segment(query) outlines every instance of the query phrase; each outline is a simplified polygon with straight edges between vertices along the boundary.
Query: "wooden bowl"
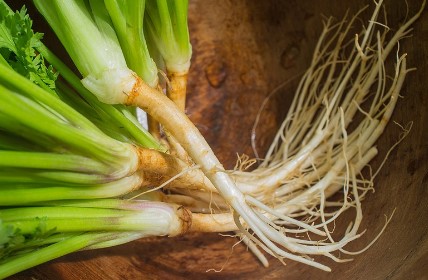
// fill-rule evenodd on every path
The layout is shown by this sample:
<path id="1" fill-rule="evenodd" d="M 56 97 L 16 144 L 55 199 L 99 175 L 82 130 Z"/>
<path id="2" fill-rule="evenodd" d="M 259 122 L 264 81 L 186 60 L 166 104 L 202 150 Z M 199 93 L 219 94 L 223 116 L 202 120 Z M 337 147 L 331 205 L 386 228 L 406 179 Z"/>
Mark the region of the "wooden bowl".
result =
<path id="1" fill-rule="evenodd" d="M 112 248 L 74 253 L 18 274 L 11 279 L 245 279 L 427 279 L 428 271 L 428 128 L 425 124 L 428 120 L 428 80 L 425 75 L 428 71 L 428 16 L 425 12 L 414 26 L 414 36 L 403 40 L 400 48 L 408 53 L 408 65 L 419 69 L 409 74 L 392 120 L 402 124 L 413 122 L 411 133 L 390 155 L 384 167 L 375 180 L 376 193 L 370 193 L 363 202 L 363 222 L 361 228 L 367 230 L 365 234 L 346 248 L 355 250 L 363 248 L 374 238 L 385 224 L 385 216 L 396 210 L 392 220 L 378 241 L 367 251 L 354 257 L 353 262 L 337 263 L 323 259 L 333 270 L 330 274 L 289 260 L 286 266 L 270 257 L 270 267 L 264 268 L 242 243 L 235 246 L 237 239 L 213 234 L 188 234 L 174 238 L 151 238 Z M 233 167 L 238 152 L 253 156 L 250 138 L 255 117 L 265 97 L 279 84 L 303 72 L 309 64 L 313 49 L 321 30 L 321 15 L 332 16 L 340 19 L 348 9 L 353 14 L 366 3 L 370 5 L 369 11 L 361 16 L 367 23 L 369 13 L 373 8 L 373 1 L 309 0 L 266 1 L 248 0 L 221 1 L 211 0 L 190 0 L 190 26 L 194 53 L 190 79 L 187 113 L 204 135 L 227 167 Z M 295 86 L 291 83 L 272 97 L 262 115 L 262 121 L 257 130 L 257 150 L 263 155 L 287 109 Z M 372 163 L 378 167 L 389 149 L 396 141 L 401 130 L 391 122 L 378 143 L 380 153 Z M 406 0 L 385 1 L 390 26 L 396 28 L 406 17 Z M 422 1 L 409 1 L 410 14 L 415 13 Z M 35 15 L 36 29 L 46 30 L 46 25 Z M 48 34 L 47 39 L 53 44 L 52 35 Z M 346 226 L 338 223 L 337 228 Z"/>

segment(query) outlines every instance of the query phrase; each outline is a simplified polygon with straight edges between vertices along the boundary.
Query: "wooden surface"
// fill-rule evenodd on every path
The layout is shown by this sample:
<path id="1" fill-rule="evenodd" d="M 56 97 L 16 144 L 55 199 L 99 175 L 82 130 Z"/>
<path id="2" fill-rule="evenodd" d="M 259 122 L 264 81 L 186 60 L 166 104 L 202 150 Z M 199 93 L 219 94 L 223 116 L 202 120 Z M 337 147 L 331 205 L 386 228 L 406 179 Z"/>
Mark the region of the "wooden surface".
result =
<path id="1" fill-rule="evenodd" d="M 316 279 L 424 279 L 428 273 L 428 131 L 427 125 L 428 87 L 428 16 L 426 12 L 414 27 L 414 36 L 405 40 L 400 47 L 408 53 L 408 65 L 417 67 L 418 71 L 409 75 L 393 119 L 403 125 L 413 121 L 412 132 L 392 153 L 375 182 L 376 193 L 370 194 L 363 203 L 364 218 L 361 229 L 367 229 L 366 234 L 346 248 L 353 250 L 362 248 L 372 240 L 384 224 L 384 215 L 389 215 L 396 209 L 393 219 L 379 240 L 367 252 L 356 256 L 353 262 L 338 264 L 326 260 L 333 270 L 331 274 L 288 261 L 286 267 L 272 259 L 270 268 L 263 268 L 242 244 L 231 248 L 237 240 L 215 234 L 191 234 L 174 238 L 153 238 L 103 250 L 75 253 L 16 275 L 10 279 L 37 279 L 42 280 L 69 279 Z M 313 48 L 321 28 L 320 14 L 332 15 L 340 19 L 348 8 L 354 13 L 365 3 L 372 5 L 372 1 L 312 0 L 263 1 L 251 0 L 190 0 L 190 23 L 194 55 L 190 78 L 188 105 L 187 113 L 206 137 L 227 167 L 232 167 L 236 158 L 236 153 L 253 155 L 250 143 L 250 135 L 256 112 L 267 94 L 283 82 L 304 71 L 310 60 Z M 262 116 L 262 122 L 257 131 L 258 150 L 262 154 L 286 110 L 293 91 L 292 83 L 272 98 Z M 390 124 L 379 142 L 380 154 L 372 164 L 377 167 L 390 146 L 395 143 L 401 130 L 396 125 Z M 405 0 L 391 0 L 386 2 L 390 26 L 395 27 L 406 17 Z M 420 1 L 409 1 L 411 14 L 417 10 Z"/>

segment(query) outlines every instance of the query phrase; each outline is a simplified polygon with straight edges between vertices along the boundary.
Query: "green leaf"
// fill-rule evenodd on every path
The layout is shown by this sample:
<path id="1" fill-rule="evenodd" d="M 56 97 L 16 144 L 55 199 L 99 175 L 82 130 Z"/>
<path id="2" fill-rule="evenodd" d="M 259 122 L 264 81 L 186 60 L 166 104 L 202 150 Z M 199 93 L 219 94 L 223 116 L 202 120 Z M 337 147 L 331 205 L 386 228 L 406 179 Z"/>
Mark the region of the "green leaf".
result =
<path id="1" fill-rule="evenodd" d="M 51 66 L 46 65 L 43 58 L 35 49 L 41 45 L 40 41 L 44 35 L 40 33 L 34 33 L 32 29 L 32 21 L 28 15 L 25 7 L 22 7 L 21 10 L 14 13 L 7 5 L 4 1 L 0 1 L 0 54 L 15 71 L 28 78 L 33 82 L 43 87 L 47 86 L 52 89 L 55 89 L 55 81 L 58 75 Z"/>
<path id="2" fill-rule="evenodd" d="M 3 225 L 2 220 L 0 220 L 0 252 L 10 240 L 13 235 L 13 227 L 9 225 L 7 226 Z M 0 260 L 1 258 L 1 252 L 0 254 Z"/>
<path id="3" fill-rule="evenodd" d="M 19 247 L 21 245 L 25 242 L 25 237 L 19 233 L 19 230 L 16 230 L 13 226 L 9 225 L 4 225 L 0 219 L 0 262 L 4 259 L 8 257 L 14 249 L 15 247 Z"/>
<path id="4" fill-rule="evenodd" d="M 32 234 L 22 234 L 19 228 L 16 228 L 10 225 L 4 225 L 0 219 L 0 263 L 1 263 L 10 257 L 17 255 L 21 253 L 21 251 L 26 252 L 29 247 L 37 247 L 38 242 L 43 244 L 44 240 L 56 233 L 56 230 L 54 229 L 47 230 L 46 225 L 46 218 L 36 218 L 39 223 L 37 227 Z"/>
<path id="5" fill-rule="evenodd" d="M 16 52 L 16 49 L 11 35 L 10 32 L 3 22 L 0 25 L 0 48 L 6 48 L 13 51 L 14 52 Z"/>

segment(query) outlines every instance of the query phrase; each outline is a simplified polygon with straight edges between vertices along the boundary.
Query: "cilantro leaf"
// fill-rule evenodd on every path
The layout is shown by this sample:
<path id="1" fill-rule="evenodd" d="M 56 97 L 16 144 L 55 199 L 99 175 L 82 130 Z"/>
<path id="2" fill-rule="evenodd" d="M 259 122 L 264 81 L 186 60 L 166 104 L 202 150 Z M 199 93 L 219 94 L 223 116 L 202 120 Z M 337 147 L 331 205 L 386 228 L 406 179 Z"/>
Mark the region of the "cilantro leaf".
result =
<path id="1" fill-rule="evenodd" d="M 43 241 L 49 237 L 57 233 L 55 228 L 51 229 L 47 229 L 46 224 L 46 218 L 35 218 L 39 223 L 32 234 L 22 234 L 19 228 L 17 228 L 9 224 L 7 225 L 3 224 L 0 219 L 0 263 L 6 260 L 10 257 L 20 254 L 29 250 L 34 250 L 40 247 L 39 243 L 43 244 Z"/>
<path id="2" fill-rule="evenodd" d="M 12 226 L 9 226 L 3 225 L 2 221 L 0 219 L 0 250 L 5 247 L 5 243 L 6 245 L 10 240 L 13 235 L 13 231 L 14 231 Z"/>
<path id="3" fill-rule="evenodd" d="M 25 6 L 19 11 L 13 12 L 3 0 L 0 0 L 0 54 L 4 59 L 13 69 L 33 82 L 41 86 L 47 86 L 52 89 L 55 89 L 55 82 L 58 75 L 51 65 L 47 66 L 42 56 L 37 51 L 37 47 L 41 46 L 42 33 L 35 33 L 32 29 L 32 21 L 27 13 Z"/>

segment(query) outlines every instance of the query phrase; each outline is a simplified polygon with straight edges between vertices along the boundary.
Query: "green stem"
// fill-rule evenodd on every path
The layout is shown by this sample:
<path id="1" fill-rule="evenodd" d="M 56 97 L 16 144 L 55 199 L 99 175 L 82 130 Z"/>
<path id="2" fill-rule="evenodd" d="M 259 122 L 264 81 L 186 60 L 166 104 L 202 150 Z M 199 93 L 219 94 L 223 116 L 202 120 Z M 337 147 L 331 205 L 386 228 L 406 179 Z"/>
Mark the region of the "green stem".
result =
<path id="1" fill-rule="evenodd" d="M 103 111 L 96 106 L 92 106 L 70 86 L 66 82 L 61 79 L 56 81 L 56 89 L 59 95 L 64 102 L 68 104 L 91 121 L 93 124 L 93 119 L 97 118 L 104 119 L 105 113 L 103 116 Z"/>
<path id="2" fill-rule="evenodd" d="M 0 170 L 0 187 L 6 182 L 13 183 L 54 183 L 52 182 L 59 183 L 57 182 L 67 183 L 88 185 L 95 184 L 102 184 L 111 182 L 122 178 L 122 176 L 116 176 L 113 174 L 87 174 L 74 172 L 60 171 L 41 171 L 37 170 L 15 169 L 9 168 L 11 169 L 4 169 Z"/>
<path id="3" fill-rule="evenodd" d="M 124 232 L 122 233 L 117 233 L 117 234 L 114 239 L 109 240 L 91 245 L 85 248 L 84 250 L 89 250 L 105 248 L 116 246 L 131 242 L 132 241 L 146 237 L 147 235 L 146 233 L 136 232 Z"/>
<path id="4" fill-rule="evenodd" d="M 82 249 L 88 246 L 114 238 L 115 233 L 87 233 L 77 236 L 71 237 L 59 242 L 24 255 L 14 258 L 11 260 L 4 263 L 0 264 L 0 279 L 10 276 L 19 272 L 35 266 L 60 257 L 65 255 Z"/>
<path id="5" fill-rule="evenodd" d="M 128 193 L 140 187 L 141 183 L 141 179 L 137 176 L 130 176 L 110 183 L 95 185 L 79 185 L 75 186 L 71 185 L 52 184 L 34 183 L 29 185 L 25 184 L 21 187 L 15 183 L 3 183 L 0 189 L 0 206 L 26 205 L 43 202 L 44 205 L 51 205 L 62 206 L 62 204 L 67 204 L 67 206 L 72 206 L 68 200 L 85 199 L 83 200 L 93 199 L 97 199 L 93 202 L 104 201 L 101 198 L 117 197 Z M 46 203 L 49 201 L 57 201 L 61 201 L 52 204 Z M 83 204 L 79 207 L 90 207 Z M 119 208 L 114 206 L 104 208 Z M 95 207 L 102 207 L 100 204 Z"/>
<path id="6" fill-rule="evenodd" d="M 86 230 L 87 231 L 135 231 L 142 230 L 147 227 L 150 227 L 150 223 L 154 222 L 156 221 L 150 221 L 146 222 L 142 219 L 140 214 L 133 214 L 133 217 L 128 215 L 123 217 L 102 217 L 98 218 L 94 217 L 85 218 L 87 217 L 67 218 L 59 218 L 44 220 L 43 223 L 47 230 L 55 230 L 59 232 L 78 232 Z M 41 222 L 40 220 L 33 219 L 31 220 L 21 220 L 9 222 L 3 222 L 4 226 L 14 226 L 19 229 L 21 234 L 30 234 L 36 231 L 39 227 Z M 167 227 L 167 224 L 163 225 Z"/>
<path id="7" fill-rule="evenodd" d="M 102 103 L 90 92 L 83 86 L 80 80 L 74 72 L 69 69 L 62 61 L 45 46 L 41 45 L 38 49 L 45 59 L 55 67 L 59 71 L 61 76 L 93 107 L 98 111 L 102 111 L 109 116 L 116 126 L 122 127 L 126 130 L 133 136 L 137 143 L 145 147 L 154 149 L 165 152 L 166 150 L 162 145 L 158 143 L 156 139 L 139 124 L 135 119 L 130 117 L 128 118 L 123 115 L 118 109 L 113 106 Z M 119 105 L 115 107 L 122 108 L 123 106 Z"/>
<path id="8" fill-rule="evenodd" d="M 19 231 L 20 234 L 31 234 L 35 232 L 42 226 L 46 231 L 55 230 L 55 232 L 101 231 L 137 231 L 146 232 L 151 235 L 160 236 L 182 232 L 183 228 L 179 225 L 182 218 L 177 210 L 167 204 L 158 202 L 152 202 L 148 203 L 142 203 L 138 211 L 132 211 L 113 209 L 81 208 L 77 207 L 34 207 L 5 209 L 0 212 L 0 219 L 2 219 L 4 228 L 11 227 Z"/>
<path id="9" fill-rule="evenodd" d="M 40 224 L 41 221 L 37 219 L 43 219 L 43 223 L 50 223 L 50 221 L 61 222 L 59 221 L 70 219 L 70 225 L 70 229 L 75 229 L 75 225 L 79 225 L 78 221 L 74 226 L 71 222 L 74 219 L 81 219 L 83 223 L 85 219 L 110 218 L 122 217 L 132 212 L 124 210 L 97 208 L 64 207 L 59 206 L 57 207 L 23 207 L 2 209 L 0 212 L 0 219 L 5 224 L 13 222 L 23 223 L 27 222 Z M 19 227 L 22 233 L 23 227 Z M 63 231 L 57 228 L 57 231 L 61 232 Z"/>
<path id="10" fill-rule="evenodd" d="M 189 38 L 189 34 L 187 20 L 188 0 L 176 0 L 172 1 L 162 0 L 148 0 L 146 3 L 146 15 L 144 19 L 145 32 L 149 38 L 155 42 L 158 49 L 165 61 L 166 68 L 170 71 L 176 73 L 187 73 L 189 69 L 192 50 Z"/>
<path id="11" fill-rule="evenodd" d="M 145 0 L 128 1 L 104 0 L 105 6 L 111 18 L 123 52 L 128 67 L 144 80 L 149 86 L 154 87 L 158 86 L 158 73 L 156 65 L 150 56 L 143 31 L 143 23 L 145 7 Z"/>
<path id="12" fill-rule="evenodd" d="M 48 93 L 43 89 L 37 86 L 26 78 L 17 73 L 9 67 L 0 64 L 0 72 L 3 75 L 0 75 L 0 80 L 1 84 L 10 86 L 16 90 L 34 98 L 53 110 L 59 112 L 74 125 L 78 127 L 90 129 L 96 128 L 89 121 L 59 99 L 55 96 Z"/>
<path id="13" fill-rule="evenodd" d="M 58 141 L 56 141 L 47 135 L 41 134 L 27 126 L 26 126 L 9 116 L 4 114 L 0 110 L 0 127 L 3 134 L 15 138 L 21 138 L 35 145 L 35 147 L 42 148 L 45 150 L 55 151 L 58 147 Z M 39 150 L 37 149 L 31 149 L 34 150 Z M 21 148 L 17 150 L 22 150 Z M 15 144 L 18 145 L 18 143 Z"/>
<path id="14" fill-rule="evenodd" d="M 53 153 L 31 152 L 9 151 L 0 151 L 0 167 L 25 168 L 50 169 L 57 170 L 72 171 L 90 173 L 105 173 L 109 171 L 105 165 L 89 158 L 70 154 L 57 154 Z"/>
<path id="15" fill-rule="evenodd" d="M 41 150 L 41 147 L 30 142 L 23 138 L 16 135 L 10 134 L 6 134 L 6 132 L 1 130 L 0 131 L 0 150 L 9 150 L 32 151 L 36 151 Z"/>
<path id="16" fill-rule="evenodd" d="M 47 203 L 43 203 L 43 205 L 50 206 L 74 207 L 93 208 L 116 209 L 127 210 L 131 210 L 133 209 L 125 205 L 132 205 L 133 203 L 140 204 L 142 201 L 137 201 L 118 199 L 92 199 L 90 200 L 82 200 L 60 201 L 52 201 Z"/>
<path id="17" fill-rule="evenodd" d="M 41 134 L 45 134 L 82 152 L 86 155 L 91 155 L 102 160 L 109 162 L 116 162 L 118 154 L 124 153 L 125 145 L 93 130 L 87 131 L 83 131 L 81 127 L 76 127 L 55 115 L 39 104 L 30 99 L 12 92 L 1 86 L 0 87 L 1 93 L 0 112 L 21 123 L 32 128 Z M 33 89 L 39 88 L 33 84 Z"/>
<path id="18" fill-rule="evenodd" d="M 121 125 L 117 124 L 111 116 L 104 111 L 101 107 L 96 105 L 92 106 L 72 89 L 71 89 L 69 85 L 61 81 L 57 81 L 57 87 L 58 91 L 61 97 L 65 102 L 78 110 L 78 111 L 89 119 L 101 130 L 107 135 L 119 141 L 131 143 L 136 142 L 130 140 L 132 137 L 126 129 Z M 106 106 L 113 107 L 108 105 Z"/>
<path id="19" fill-rule="evenodd" d="M 155 203 L 161 200 L 162 194 L 152 192 L 139 197 L 139 200 L 115 199 L 104 199 L 82 200 L 60 201 L 54 201 L 43 203 L 43 205 L 50 206 L 75 207 L 94 208 L 119 209 L 134 211 L 138 211 L 143 207 L 150 204 L 149 200 Z"/>

